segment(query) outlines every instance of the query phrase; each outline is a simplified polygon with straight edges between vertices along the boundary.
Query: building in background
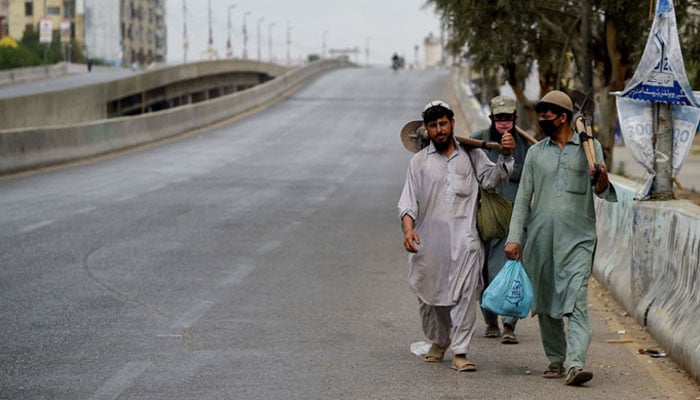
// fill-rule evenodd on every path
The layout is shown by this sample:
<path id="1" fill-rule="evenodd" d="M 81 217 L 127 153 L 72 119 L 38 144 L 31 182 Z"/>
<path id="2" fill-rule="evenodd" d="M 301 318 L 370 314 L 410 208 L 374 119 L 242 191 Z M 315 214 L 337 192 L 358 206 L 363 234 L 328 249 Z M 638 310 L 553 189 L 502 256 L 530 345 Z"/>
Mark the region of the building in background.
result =
<path id="1" fill-rule="evenodd" d="M 121 23 L 120 18 L 114 17 L 120 14 L 120 2 L 112 0 L 88 0 L 84 6 L 85 36 L 85 56 L 90 59 L 98 60 L 111 65 L 118 66 L 122 64 L 123 59 L 121 45 L 121 31 L 120 27 Z"/>
<path id="2" fill-rule="evenodd" d="M 41 18 L 47 17 L 51 19 L 53 30 L 59 30 L 61 22 L 67 20 L 71 22 L 71 39 L 77 39 L 80 43 L 84 34 L 82 21 L 82 17 L 78 17 L 76 3 L 84 0 L 35 0 L 27 1 L 14 0 L 6 2 L 8 7 L 7 20 L 3 21 L 3 25 L 7 24 L 7 33 L 16 40 L 18 41 L 22 38 L 27 26 L 32 26 L 34 30 L 38 30 L 38 25 Z M 0 13 L 3 7 L 0 4 Z"/>
<path id="3" fill-rule="evenodd" d="M 424 42 L 425 64 L 425 68 L 433 68 L 439 66 L 443 64 L 443 54 L 441 40 L 440 38 L 435 36 L 431 33 L 425 38 Z"/>
<path id="4" fill-rule="evenodd" d="M 138 65 L 142 67 L 151 65 L 153 63 L 164 63 L 166 59 L 166 36 L 165 13 L 165 0 L 131 0 L 119 2 L 121 6 L 120 15 L 120 29 L 122 56 L 123 65 Z"/>
<path id="5" fill-rule="evenodd" d="M 9 0 L 0 0 L 0 38 L 8 34 L 8 28 L 7 24 L 9 13 Z"/>
<path id="6" fill-rule="evenodd" d="M 40 19 L 46 16 L 51 18 L 53 30 L 59 30 L 62 21 L 71 21 L 71 37 L 82 45 L 86 56 L 92 59 L 98 59 L 113 65 L 117 65 L 146 67 L 155 63 L 164 63 L 166 59 L 166 49 L 165 0 L 0 0 L 0 37 L 5 32 L 18 41 L 22 38 L 27 26 L 31 26 L 37 31 Z"/>

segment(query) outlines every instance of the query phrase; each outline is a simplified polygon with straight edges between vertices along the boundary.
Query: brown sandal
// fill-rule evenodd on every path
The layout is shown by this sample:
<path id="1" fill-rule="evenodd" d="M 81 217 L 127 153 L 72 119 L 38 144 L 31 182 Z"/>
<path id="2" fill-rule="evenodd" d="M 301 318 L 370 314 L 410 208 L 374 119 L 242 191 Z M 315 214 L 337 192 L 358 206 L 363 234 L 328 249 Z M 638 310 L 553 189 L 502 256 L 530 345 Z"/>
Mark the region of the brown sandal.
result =
<path id="1" fill-rule="evenodd" d="M 549 364 L 547 370 L 543 374 L 543 378 L 552 379 L 560 378 L 564 376 L 564 371 L 565 373 L 564 367 L 562 362 L 553 362 Z"/>
<path id="2" fill-rule="evenodd" d="M 438 344 L 432 343 L 429 349 L 424 358 L 425 362 L 440 362 L 443 360 L 445 352 L 449 345 L 441 348 Z"/>
<path id="3" fill-rule="evenodd" d="M 467 359 L 465 355 L 455 355 L 453 361 L 451 368 L 459 372 L 472 372 L 477 370 L 477 369 L 474 363 Z"/>

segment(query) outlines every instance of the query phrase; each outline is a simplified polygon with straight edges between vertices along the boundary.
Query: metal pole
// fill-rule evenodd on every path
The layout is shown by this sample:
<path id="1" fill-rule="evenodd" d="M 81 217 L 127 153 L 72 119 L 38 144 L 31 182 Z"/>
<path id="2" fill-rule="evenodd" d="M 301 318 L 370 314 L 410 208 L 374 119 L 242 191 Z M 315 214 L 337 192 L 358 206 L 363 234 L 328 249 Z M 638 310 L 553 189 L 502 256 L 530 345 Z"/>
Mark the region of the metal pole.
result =
<path id="1" fill-rule="evenodd" d="M 265 19 L 264 17 L 260 17 L 257 22 L 257 61 L 260 62 L 261 60 L 261 24 Z"/>
<path id="2" fill-rule="evenodd" d="M 244 14 L 243 19 L 242 31 L 243 35 L 243 53 L 242 58 L 244 59 L 248 59 L 248 54 L 247 45 L 248 41 L 247 24 L 247 19 L 246 21 L 247 16 L 251 14 L 251 12 L 247 10 Z"/>
<path id="3" fill-rule="evenodd" d="M 235 8 L 237 6 L 233 5 L 229 5 L 228 9 L 227 34 L 228 32 L 227 43 L 227 56 L 228 58 L 232 58 L 233 52 L 232 53 L 231 34 L 232 25 L 231 22 L 231 10 Z"/>
<path id="4" fill-rule="evenodd" d="M 183 0 L 183 34 L 183 63 L 187 63 L 188 38 L 187 32 L 187 28 L 186 17 L 187 11 L 186 0 Z"/>
<path id="5" fill-rule="evenodd" d="M 323 33 L 322 53 L 322 58 L 325 58 L 326 56 L 326 38 L 329 32 L 328 30 L 325 30 Z"/>
<path id="6" fill-rule="evenodd" d="M 271 22 L 268 26 L 268 54 L 269 62 L 272 63 L 273 61 L 273 52 L 272 50 L 273 46 L 272 29 L 275 25 L 275 22 Z"/>
<path id="7" fill-rule="evenodd" d="M 651 198 L 655 200 L 670 200 L 674 198 L 673 191 L 672 169 L 673 153 L 673 115 L 671 105 L 666 103 L 653 103 L 652 108 L 653 112 L 654 144 L 654 168 L 655 174 Z"/>
<path id="8" fill-rule="evenodd" d="M 286 62 L 287 66 L 291 66 L 291 54 L 290 50 L 291 40 L 291 30 L 292 28 L 289 21 L 287 21 L 287 25 L 286 46 Z"/>
<path id="9" fill-rule="evenodd" d="M 369 37 L 366 37 L 365 56 L 366 60 L 366 64 L 369 65 L 370 49 L 370 41 L 371 37 L 367 36 Z"/>
<path id="10" fill-rule="evenodd" d="M 213 39 L 212 22 L 211 1 L 212 0 L 208 0 L 208 31 L 209 35 L 208 44 L 208 59 L 212 60 L 213 56 Z"/>

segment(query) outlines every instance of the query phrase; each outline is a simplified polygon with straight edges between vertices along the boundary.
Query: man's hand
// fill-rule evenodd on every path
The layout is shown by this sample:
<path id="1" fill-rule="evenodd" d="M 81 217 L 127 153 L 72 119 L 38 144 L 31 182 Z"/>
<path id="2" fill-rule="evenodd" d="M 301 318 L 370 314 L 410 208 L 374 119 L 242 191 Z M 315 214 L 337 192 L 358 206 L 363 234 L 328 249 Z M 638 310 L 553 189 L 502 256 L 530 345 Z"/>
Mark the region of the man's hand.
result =
<path id="1" fill-rule="evenodd" d="M 508 156 L 512 155 L 515 148 L 515 141 L 513 137 L 509 132 L 506 132 L 502 135 L 501 140 L 501 144 L 502 146 L 500 151 L 502 155 L 507 156 Z"/>
<path id="2" fill-rule="evenodd" d="M 404 246 L 407 251 L 413 253 L 417 252 L 416 244 L 420 244 L 420 239 L 418 234 L 412 228 L 404 233 Z"/>
<path id="3" fill-rule="evenodd" d="M 402 226 L 404 234 L 404 246 L 407 251 L 413 253 L 417 252 L 416 244 L 420 244 L 420 240 L 419 235 L 415 232 L 414 227 L 414 221 L 410 215 L 407 214 L 402 217 Z"/>
<path id="4" fill-rule="evenodd" d="M 596 193 L 600 194 L 608 188 L 609 184 L 608 174 L 606 169 L 604 165 L 595 163 L 595 165 L 600 172 L 596 172 L 596 168 L 590 172 L 592 178 L 594 178 L 596 174 L 598 174 L 595 186 Z"/>
<path id="5" fill-rule="evenodd" d="M 513 242 L 508 242 L 505 246 L 505 254 L 506 258 L 513 260 L 520 260 L 521 256 L 521 248 L 520 244 Z"/>

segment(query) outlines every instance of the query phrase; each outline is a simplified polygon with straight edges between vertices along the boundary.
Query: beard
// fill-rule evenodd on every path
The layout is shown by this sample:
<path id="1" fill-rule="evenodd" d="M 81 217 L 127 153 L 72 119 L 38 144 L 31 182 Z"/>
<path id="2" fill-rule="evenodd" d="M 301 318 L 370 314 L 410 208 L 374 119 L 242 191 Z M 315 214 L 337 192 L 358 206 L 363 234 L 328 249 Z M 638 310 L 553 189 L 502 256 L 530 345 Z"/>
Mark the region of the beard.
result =
<path id="1" fill-rule="evenodd" d="M 442 152 L 445 151 L 453 140 L 453 133 L 451 132 L 445 136 L 446 140 L 442 140 L 440 137 L 441 141 L 438 141 L 431 139 L 431 141 L 433 145 L 438 152 Z"/>

